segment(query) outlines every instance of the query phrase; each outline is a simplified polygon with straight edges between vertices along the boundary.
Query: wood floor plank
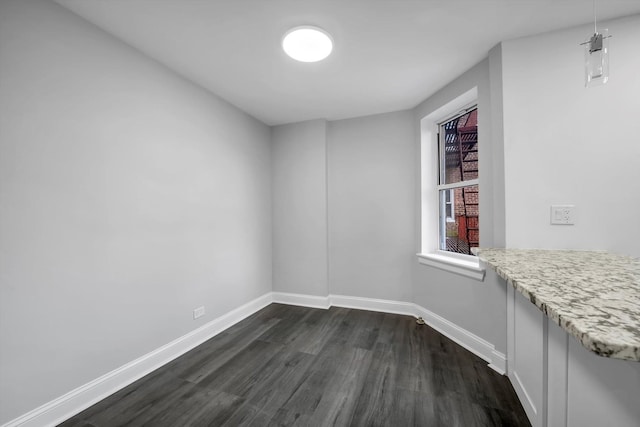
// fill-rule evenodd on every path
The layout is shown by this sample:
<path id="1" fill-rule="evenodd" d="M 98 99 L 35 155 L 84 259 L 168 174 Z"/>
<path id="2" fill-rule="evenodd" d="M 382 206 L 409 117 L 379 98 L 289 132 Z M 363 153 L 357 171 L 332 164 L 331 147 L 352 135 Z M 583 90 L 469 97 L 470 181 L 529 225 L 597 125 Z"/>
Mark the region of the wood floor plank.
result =
<path id="1" fill-rule="evenodd" d="M 266 412 L 274 414 L 276 410 L 282 407 L 296 392 L 308 377 L 311 372 L 310 368 L 315 362 L 316 358 L 306 353 L 298 352 L 292 353 L 288 352 L 284 352 L 271 360 L 262 370 L 260 376 L 252 387 L 243 390 L 239 390 L 239 394 L 244 395 L 248 402 Z"/>
<path id="2" fill-rule="evenodd" d="M 276 413 L 270 420 L 266 427 L 278 427 L 301 426 L 311 426 L 315 425 L 309 419 L 307 414 L 296 413 L 280 408 Z"/>
<path id="3" fill-rule="evenodd" d="M 216 391 L 204 388 L 197 385 L 191 385 L 193 386 L 173 402 L 167 409 L 156 413 L 142 425 L 146 427 L 198 426 L 221 425 L 229 419 L 244 402 L 243 398 L 220 391 Z"/>
<path id="4" fill-rule="evenodd" d="M 384 318 L 382 313 L 360 310 L 344 309 L 346 313 L 339 325 L 338 324 L 328 343 L 343 345 L 348 345 L 367 349 L 371 349 L 376 342 L 379 335 L 380 326 Z"/>
<path id="5" fill-rule="evenodd" d="M 335 307 L 327 310 L 272 304 L 198 347 L 66 421 L 61 427 L 107 427 L 296 426 L 442 426 L 487 427 L 491 426 L 528 427 L 529 423 L 508 379 L 489 368 L 487 363 L 428 326 L 418 326 L 412 317 Z"/>
<path id="6" fill-rule="evenodd" d="M 372 352 L 358 347 L 338 349 L 339 359 L 334 359 L 334 365 L 335 369 L 326 386 L 310 419 L 310 425 L 348 425 L 352 422 L 357 400 L 365 384 L 366 375 L 372 360 Z"/>
<path id="7" fill-rule="evenodd" d="M 248 403 L 245 403 L 236 410 L 228 420 L 221 424 L 209 424 L 210 426 L 237 427 L 235 426 L 258 427 L 263 427 L 268 425 L 271 421 L 272 415 Z"/>
<path id="8" fill-rule="evenodd" d="M 349 312 L 348 310 L 339 308 L 332 308 L 322 313 L 317 313 L 318 315 L 307 318 L 305 322 L 309 332 L 305 337 L 305 340 L 299 340 L 298 345 L 294 348 L 298 351 L 316 355 L 325 348 L 326 344 L 331 340 L 337 329 L 342 323 Z"/>
<path id="9" fill-rule="evenodd" d="M 407 316 L 402 316 L 386 313 L 380 313 L 382 316 L 378 329 L 378 337 L 377 342 L 384 344 L 392 344 L 397 338 L 398 329 L 405 327 L 408 321 L 415 322 L 414 319 Z"/>
<path id="10" fill-rule="evenodd" d="M 394 402 L 398 410 L 407 412 L 413 421 L 410 425 L 417 426 L 435 426 L 437 425 L 435 421 L 437 419 L 435 411 L 436 398 L 435 395 L 418 392 L 411 390 L 400 389 L 396 390 L 398 394 Z"/>
<path id="11" fill-rule="evenodd" d="M 478 423 L 471 411 L 470 404 L 461 393 L 453 391 L 449 391 L 435 400 L 434 406 L 436 419 L 434 424 L 440 426 L 463 427 L 471 426 L 484 427 L 484 425 Z M 515 424 L 526 426 L 527 424 Z"/>
<path id="12" fill-rule="evenodd" d="M 378 344 L 373 351 L 372 361 L 367 372 L 365 383 L 359 396 L 353 418 L 363 423 L 362 425 L 391 425 L 394 420 L 400 425 L 412 425 L 403 415 L 399 420 L 393 406 L 394 395 L 398 387 L 398 368 L 396 355 L 391 344 Z"/>
<path id="13" fill-rule="evenodd" d="M 124 425 L 143 424 L 146 417 L 150 418 L 154 415 L 154 411 L 160 410 L 176 397 L 176 391 L 184 393 L 192 384 L 175 377 L 166 371 L 155 372 L 124 389 L 124 393 L 119 392 L 107 401 L 103 401 L 88 410 L 87 414 L 82 418 L 97 426 L 110 425 Z"/>
<path id="14" fill-rule="evenodd" d="M 243 325 L 241 329 L 236 329 L 236 333 L 230 332 L 226 332 L 211 339 L 167 365 L 167 370 L 171 370 L 176 376 L 191 382 L 198 382 L 205 377 L 235 357 L 248 346 L 267 331 L 276 325 L 281 320 L 277 319 L 270 319 L 261 324 L 255 325 Z"/>
<path id="15" fill-rule="evenodd" d="M 245 348 L 236 355 L 236 356 L 209 373 L 197 382 L 201 386 L 216 390 L 228 391 L 230 389 L 240 389 L 249 387 L 256 382 L 256 378 L 260 376 L 265 365 L 283 349 L 283 345 L 275 343 L 258 340 L 254 340 Z"/>
<path id="16" fill-rule="evenodd" d="M 286 321 L 282 321 L 268 331 L 261 335 L 260 340 L 277 343 L 284 345 L 288 351 L 302 351 L 305 349 L 309 349 L 311 345 L 317 341 L 318 329 L 318 322 L 313 319 L 318 316 L 322 316 L 326 322 L 326 310 L 316 309 L 307 309 L 308 311 L 303 315 L 293 318 L 289 317 Z"/>
<path id="17" fill-rule="evenodd" d="M 336 373 L 339 367 L 337 353 L 332 350 L 336 347 L 328 347 L 316 357 L 313 366 L 309 368 L 306 375 L 302 381 L 282 406 L 282 408 L 293 413 L 312 415 L 318 406 L 324 395 L 326 390 L 337 375 Z M 343 357 L 349 357 L 348 350 L 340 346 L 341 353 Z"/>

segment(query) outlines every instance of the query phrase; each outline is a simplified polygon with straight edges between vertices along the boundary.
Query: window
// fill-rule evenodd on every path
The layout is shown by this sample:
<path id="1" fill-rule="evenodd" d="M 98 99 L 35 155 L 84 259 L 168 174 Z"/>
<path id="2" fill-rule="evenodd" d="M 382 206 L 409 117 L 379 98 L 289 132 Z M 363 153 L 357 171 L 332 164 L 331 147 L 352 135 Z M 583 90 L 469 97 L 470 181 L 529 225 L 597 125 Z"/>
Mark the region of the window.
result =
<path id="1" fill-rule="evenodd" d="M 439 250 L 472 255 L 471 248 L 479 246 L 479 210 L 478 161 L 478 132 L 477 107 L 473 106 L 443 121 L 438 124 L 438 173 L 437 190 L 439 197 Z"/>
<path id="2" fill-rule="evenodd" d="M 452 99 L 445 104 L 426 111 L 420 122 L 420 251 L 417 255 L 420 264 L 467 277 L 482 282 L 485 274 L 485 269 L 478 259 L 470 254 L 470 248 L 479 246 L 479 219 L 478 190 L 479 186 L 478 163 L 478 94 L 476 86 Z M 427 104 L 424 109 L 435 107 Z"/>

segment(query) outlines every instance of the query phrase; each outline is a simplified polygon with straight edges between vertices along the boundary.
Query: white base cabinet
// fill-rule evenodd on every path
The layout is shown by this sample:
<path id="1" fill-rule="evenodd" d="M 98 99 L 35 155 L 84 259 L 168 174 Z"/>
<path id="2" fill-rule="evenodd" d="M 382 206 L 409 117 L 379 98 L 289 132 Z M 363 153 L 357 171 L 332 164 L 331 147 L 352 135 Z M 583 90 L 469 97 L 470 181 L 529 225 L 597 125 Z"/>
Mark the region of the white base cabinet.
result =
<path id="1" fill-rule="evenodd" d="M 575 339 L 554 323 L 520 293 L 508 285 L 507 312 L 507 373 L 533 427 L 587 427 L 591 426 L 640 427 L 640 362 L 630 361 L 601 357 L 586 349 Z"/>

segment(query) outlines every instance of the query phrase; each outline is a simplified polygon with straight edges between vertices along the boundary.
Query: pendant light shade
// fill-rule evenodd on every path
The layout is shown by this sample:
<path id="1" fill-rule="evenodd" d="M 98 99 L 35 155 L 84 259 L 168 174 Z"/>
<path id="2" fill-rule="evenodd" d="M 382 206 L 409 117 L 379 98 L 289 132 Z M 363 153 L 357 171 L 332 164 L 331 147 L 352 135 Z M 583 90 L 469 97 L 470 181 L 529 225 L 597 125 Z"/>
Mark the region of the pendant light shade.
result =
<path id="1" fill-rule="evenodd" d="M 590 87 L 607 83 L 609 76 L 609 40 L 610 36 L 606 28 L 599 33 L 597 26 L 596 0 L 593 0 L 594 32 L 590 38 L 581 44 L 585 46 L 585 87 Z"/>

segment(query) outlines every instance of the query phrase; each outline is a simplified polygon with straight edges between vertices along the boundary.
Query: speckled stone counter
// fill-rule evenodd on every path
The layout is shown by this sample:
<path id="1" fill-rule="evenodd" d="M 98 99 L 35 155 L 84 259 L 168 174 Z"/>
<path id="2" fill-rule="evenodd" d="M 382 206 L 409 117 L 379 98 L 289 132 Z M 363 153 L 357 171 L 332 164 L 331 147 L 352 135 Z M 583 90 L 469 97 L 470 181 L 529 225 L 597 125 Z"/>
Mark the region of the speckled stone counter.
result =
<path id="1" fill-rule="evenodd" d="M 492 267 L 500 276 L 526 297 L 551 319 L 581 342 L 583 346 L 601 356 L 636 361 L 640 361 L 640 260 L 633 258 L 604 252 L 556 250 L 484 249 L 475 251 L 480 260 Z"/>

